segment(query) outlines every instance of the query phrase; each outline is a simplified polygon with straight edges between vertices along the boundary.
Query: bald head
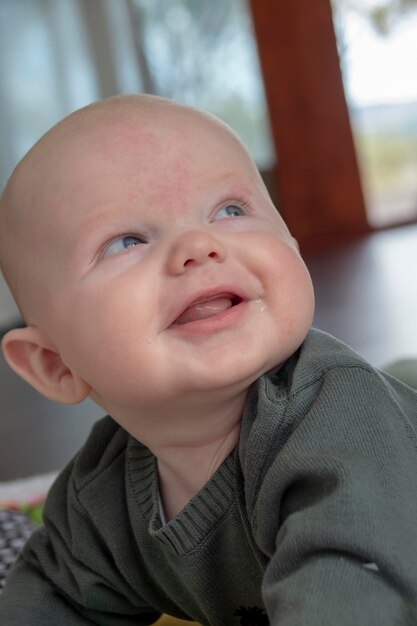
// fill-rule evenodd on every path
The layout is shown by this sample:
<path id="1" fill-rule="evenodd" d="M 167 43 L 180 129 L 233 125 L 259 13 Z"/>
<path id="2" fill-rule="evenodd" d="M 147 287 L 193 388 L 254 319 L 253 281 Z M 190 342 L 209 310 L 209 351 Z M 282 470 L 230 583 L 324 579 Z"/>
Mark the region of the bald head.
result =
<path id="1" fill-rule="evenodd" d="M 65 264 L 66 248 L 57 246 L 60 222 L 66 220 L 72 209 L 69 199 L 76 188 L 88 198 L 91 193 L 89 186 L 89 168 L 94 169 L 94 156 L 100 152 L 110 161 L 116 153 L 119 159 L 131 148 L 138 151 L 143 144 L 152 160 L 151 146 L 155 143 L 155 155 L 161 148 L 161 137 L 165 130 L 170 132 L 170 145 L 164 146 L 164 150 L 175 150 L 175 142 L 182 142 L 190 125 L 200 124 L 236 143 L 249 162 L 249 156 L 234 133 L 218 119 L 192 108 L 183 106 L 161 98 L 147 95 L 116 96 L 96 103 L 74 112 L 48 131 L 31 149 L 16 167 L 0 200 L 0 268 L 27 323 L 39 323 L 46 303 L 50 305 L 53 287 L 51 263 L 57 263 L 49 257 L 50 248 L 55 245 L 61 264 Z M 91 151 L 91 159 L 86 164 L 85 155 Z M 147 166 L 141 163 L 141 169 Z"/>

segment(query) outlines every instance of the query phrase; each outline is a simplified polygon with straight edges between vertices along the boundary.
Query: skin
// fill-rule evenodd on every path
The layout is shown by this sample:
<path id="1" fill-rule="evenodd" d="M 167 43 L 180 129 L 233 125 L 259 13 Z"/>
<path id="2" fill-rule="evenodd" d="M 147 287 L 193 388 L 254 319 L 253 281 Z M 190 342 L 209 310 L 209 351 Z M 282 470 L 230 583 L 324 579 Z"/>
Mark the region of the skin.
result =
<path id="1" fill-rule="evenodd" d="M 27 328 L 11 330 L 3 340 L 3 351 L 11 367 L 47 397 L 74 404 L 89 396 L 135 437 L 149 447 L 157 457 L 162 497 L 167 518 L 174 516 L 215 472 L 236 444 L 248 387 L 263 373 L 282 364 L 303 343 L 313 316 L 313 293 L 310 278 L 293 239 L 271 201 L 252 160 L 237 138 L 223 124 L 201 113 L 158 99 L 140 97 L 114 100 L 79 112 L 51 131 L 22 164 L 7 191 L 7 206 L 12 207 L 20 244 L 27 263 L 36 268 L 37 279 L 24 285 Z M 125 248 L 123 237 L 130 235 L 133 246 Z M 25 212 L 24 229 L 19 214 Z"/>

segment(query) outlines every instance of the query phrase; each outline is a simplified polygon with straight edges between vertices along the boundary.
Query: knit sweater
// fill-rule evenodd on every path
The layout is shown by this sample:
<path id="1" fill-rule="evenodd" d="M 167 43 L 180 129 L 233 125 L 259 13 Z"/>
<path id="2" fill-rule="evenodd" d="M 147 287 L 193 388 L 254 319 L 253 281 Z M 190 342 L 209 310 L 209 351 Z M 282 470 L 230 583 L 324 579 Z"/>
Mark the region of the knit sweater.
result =
<path id="1" fill-rule="evenodd" d="M 33 535 L 12 571 L 0 600 L 0 626 L 101 626 L 144 625 L 153 623 L 162 612 L 212 626 L 247 625 L 302 626 L 411 626 L 417 624 L 417 393 L 376 370 L 334 338 L 313 329 L 298 352 L 278 372 L 273 371 L 260 378 L 251 388 L 243 415 L 239 443 L 210 480 L 174 519 L 163 525 L 159 516 L 157 467 L 153 454 L 107 417 L 96 424 L 87 443 L 52 488 L 45 508 L 44 527 Z"/>

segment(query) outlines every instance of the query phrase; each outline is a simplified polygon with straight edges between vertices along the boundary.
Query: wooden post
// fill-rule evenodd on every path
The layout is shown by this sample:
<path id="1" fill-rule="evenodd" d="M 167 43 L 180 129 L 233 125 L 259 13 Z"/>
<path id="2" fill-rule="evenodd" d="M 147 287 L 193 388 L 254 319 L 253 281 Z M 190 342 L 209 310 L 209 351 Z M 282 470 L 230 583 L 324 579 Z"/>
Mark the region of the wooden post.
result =
<path id="1" fill-rule="evenodd" d="M 280 211 L 303 250 L 308 251 L 330 246 L 369 231 L 363 195 L 347 106 L 344 93 L 331 10 L 330 0 L 250 0 L 252 14 L 277 157 L 277 181 Z"/>

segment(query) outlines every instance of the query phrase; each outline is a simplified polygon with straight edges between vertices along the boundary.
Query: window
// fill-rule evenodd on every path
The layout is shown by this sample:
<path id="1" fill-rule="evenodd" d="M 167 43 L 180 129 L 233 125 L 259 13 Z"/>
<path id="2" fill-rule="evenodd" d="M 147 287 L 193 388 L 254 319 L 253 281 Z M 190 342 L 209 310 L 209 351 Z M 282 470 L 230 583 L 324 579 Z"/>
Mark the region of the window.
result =
<path id="1" fill-rule="evenodd" d="M 250 16 L 246 3 L 242 0 L 213 0 L 209 2 L 192 0 L 131 0 L 133 18 L 137 35 L 138 57 L 141 62 L 145 91 L 168 97 L 212 112 L 229 124 L 239 135 L 248 147 L 260 169 L 269 169 L 274 161 L 262 82 Z"/>
<path id="2" fill-rule="evenodd" d="M 372 226 L 378 227 L 417 219 L 417 82 L 415 64 L 417 52 L 417 3 L 403 0 L 333 0 L 333 12 L 345 89 L 360 167 L 368 217 Z"/>

